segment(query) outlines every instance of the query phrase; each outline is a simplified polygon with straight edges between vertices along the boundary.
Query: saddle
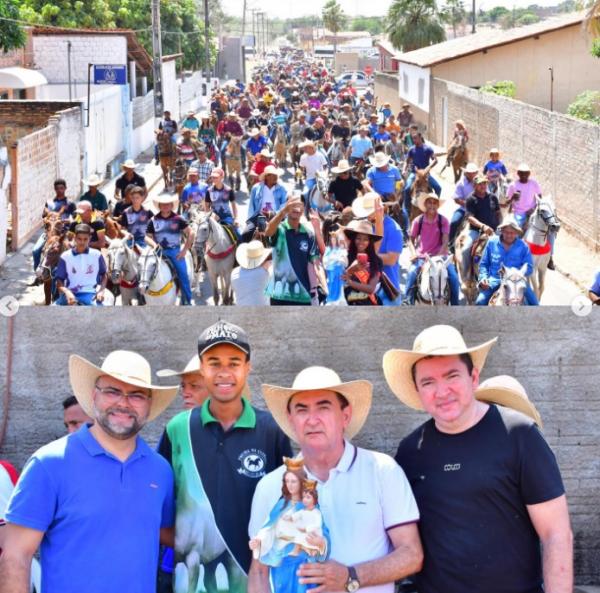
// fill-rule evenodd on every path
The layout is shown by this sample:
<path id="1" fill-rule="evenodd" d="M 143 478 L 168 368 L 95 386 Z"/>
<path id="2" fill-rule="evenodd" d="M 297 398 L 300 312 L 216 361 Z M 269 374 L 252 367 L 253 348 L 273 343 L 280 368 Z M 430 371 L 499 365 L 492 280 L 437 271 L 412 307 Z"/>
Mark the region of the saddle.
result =
<path id="1" fill-rule="evenodd" d="M 165 257 L 160 258 L 166 263 L 169 268 L 171 273 L 172 279 L 175 285 L 177 291 L 180 291 L 180 281 L 179 276 L 175 267 L 169 258 Z"/>
<path id="2" fill-rule="evenodd" d="M 479 264 L 484 249 L 487 242 L 487 237 L 482 233 L 473 243 L 470 250 L 471 260 L 471 274 L 476 277 L 477 275 L 477 270 L 475 266 Z"/>

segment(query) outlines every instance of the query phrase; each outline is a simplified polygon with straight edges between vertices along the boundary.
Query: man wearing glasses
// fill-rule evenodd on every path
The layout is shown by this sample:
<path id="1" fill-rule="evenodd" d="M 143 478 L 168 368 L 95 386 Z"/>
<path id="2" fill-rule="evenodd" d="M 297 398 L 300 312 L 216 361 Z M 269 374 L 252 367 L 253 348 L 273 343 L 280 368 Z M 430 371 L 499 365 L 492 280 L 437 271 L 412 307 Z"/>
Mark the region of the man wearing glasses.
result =
<path id="1" fill-rule="evenodd" d="M 144 425 L 167 408 L 176 395 L 177 387 L 152 386 L 150 365 L 141 355 L 127 351 L 115 351 L 106 356 L 101 368 L 76 355 L 70 356 L 69 371 L 72 390 L 82 408 L 94 421 L 93 425 L 84 425 L 76 432 L 43 446 L 28 461 L 18 482 L 6 513 L 5 549 L 0 557 L 0 593 L 25 593 L 29 591 L 29 574 L 32 557 L 40 545 L 44 593 L 105 593 L 109 591 L 144 593 L 155 590 L 156 568 L 158 560 L 159 538 L 169 539 L 174 523 L 174 481 L 170 465 L 137 435 Z"/>

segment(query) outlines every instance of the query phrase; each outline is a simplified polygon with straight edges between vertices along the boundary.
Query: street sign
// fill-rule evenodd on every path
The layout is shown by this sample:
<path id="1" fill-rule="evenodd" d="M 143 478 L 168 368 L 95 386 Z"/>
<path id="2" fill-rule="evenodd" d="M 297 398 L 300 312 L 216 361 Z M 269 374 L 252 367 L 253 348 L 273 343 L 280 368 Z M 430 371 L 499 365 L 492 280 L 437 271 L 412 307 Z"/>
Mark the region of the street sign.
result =
<path id="1" fill-rule="evenodd" d="M 99 85 L 125 85 L 127 82 L 127 78 L 126 65 L 117 64 L 117 65 L 104 64 L 100 65 L 96 64 L 92 66 L 94 71 L 93 83 Z"/>

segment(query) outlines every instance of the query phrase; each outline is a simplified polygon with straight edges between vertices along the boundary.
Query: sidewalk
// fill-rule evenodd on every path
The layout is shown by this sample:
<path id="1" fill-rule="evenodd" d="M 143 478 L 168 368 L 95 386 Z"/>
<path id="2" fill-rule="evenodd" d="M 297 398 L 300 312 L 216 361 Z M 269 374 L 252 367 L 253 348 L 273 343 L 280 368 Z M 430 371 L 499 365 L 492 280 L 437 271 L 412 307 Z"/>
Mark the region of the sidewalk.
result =
<path id="1" fill-rule="evenodd" d="M 28 286 L 34 279 L 31 254 L 34 245 L 42 231 L 40 229 L 19 252 L 12 252 L 8 254 L 7 258 L 0 268 L 0 298 L 7 295 L 13 295 L 17 297 L 20 305 L 44 305 L 43 286 Z M 136 171 L 145 178 L 149 193 L 154 189 L 159 189 L 162 184 L 162 171 L 159 165 L 155 164 L 153 158 L 153 148 L 141 154 L 135 159 L 138 164 Z M 114 194 L 117 176 L 108 180 L 100 186 L 100 190 L 105 194 L 109 201 Z M 77 201 L 80 197 L 68 196 Z"/>

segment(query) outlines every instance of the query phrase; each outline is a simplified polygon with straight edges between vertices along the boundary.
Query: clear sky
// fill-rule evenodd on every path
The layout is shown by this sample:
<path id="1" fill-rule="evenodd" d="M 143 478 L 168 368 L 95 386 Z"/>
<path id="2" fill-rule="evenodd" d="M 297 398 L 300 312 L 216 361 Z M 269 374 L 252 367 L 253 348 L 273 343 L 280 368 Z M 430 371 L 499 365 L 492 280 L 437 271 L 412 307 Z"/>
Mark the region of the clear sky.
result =
<path id="1" fill-rule="evenodd" d="M 256 8 L 270 13 L 273 17 L 284 18 L 290 18 L 308 15 L 319 15 L 326 0 L 247 0 L 247 9 Z M 350 15 L 381 16 L 385 15 L 391 3 L 391 0 L 338 0 L 345 12 Z M 535 3 L 541 6 L 551 6 L 559 4 L 560 0 L 512 0 L 507 1 L 495 0 L 476 0 L 477 9 L 487 10 L 496 6 L 506 6 L 507 8 L 524 7 Z M 243 8 L 243 0 L 221 0 L 224 9 L 228 14 L 241 17 Z M 472 0 L 465 0 L 464 5 L 468 10 L 472 5 Z"/>

